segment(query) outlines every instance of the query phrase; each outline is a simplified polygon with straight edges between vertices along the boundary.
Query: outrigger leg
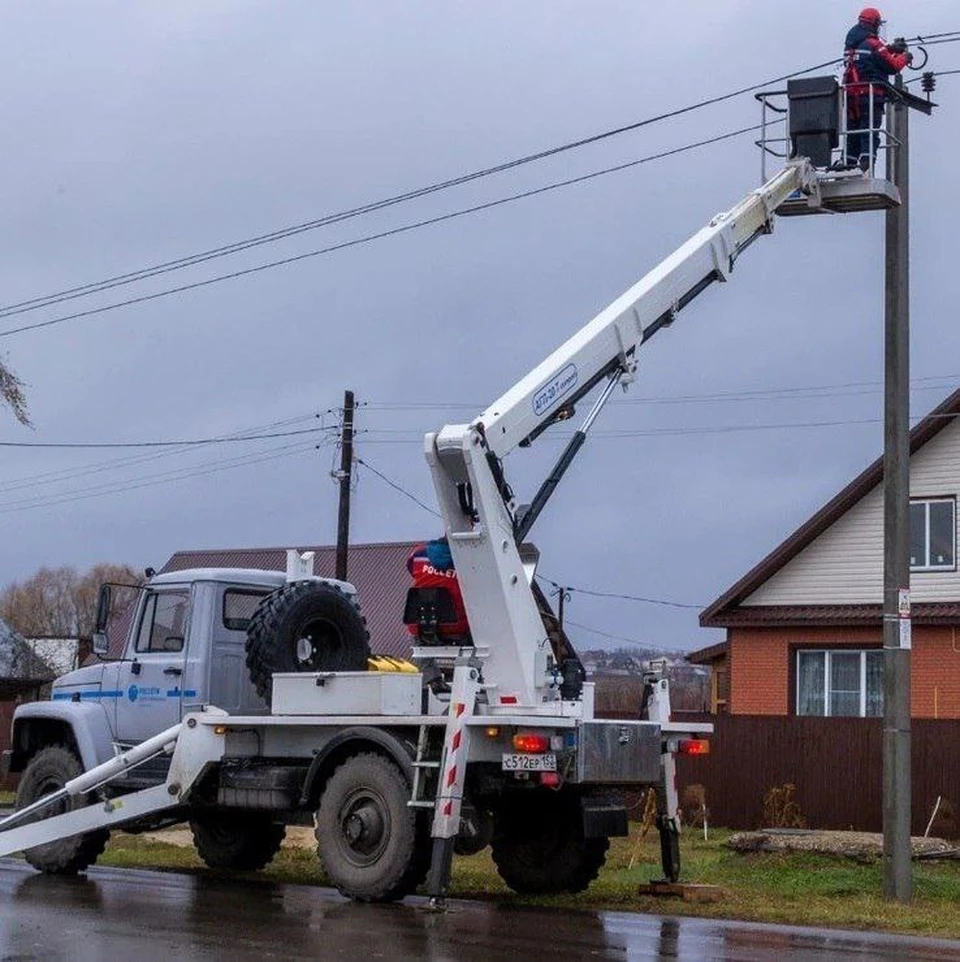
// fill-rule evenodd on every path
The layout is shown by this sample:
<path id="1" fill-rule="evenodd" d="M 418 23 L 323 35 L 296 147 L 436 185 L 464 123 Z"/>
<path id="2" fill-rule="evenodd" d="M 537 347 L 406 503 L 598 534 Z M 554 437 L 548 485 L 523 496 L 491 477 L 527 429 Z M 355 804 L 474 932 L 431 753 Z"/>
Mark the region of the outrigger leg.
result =
<path id="1" fill-rule="evenodd" d="M 481 685 L 479 668 L 465 660 L 455 666 L 453 678 L 449 712 L 439 774 L 439 780 L 432 831 L 433 844 L 431 865 L 428 881 L 428 892 L 431 908 L 443 909 L 449 887 L 454 843 L 459 829 L 469 745 L 470 729 L 465 722 L 474 712 Z"/>

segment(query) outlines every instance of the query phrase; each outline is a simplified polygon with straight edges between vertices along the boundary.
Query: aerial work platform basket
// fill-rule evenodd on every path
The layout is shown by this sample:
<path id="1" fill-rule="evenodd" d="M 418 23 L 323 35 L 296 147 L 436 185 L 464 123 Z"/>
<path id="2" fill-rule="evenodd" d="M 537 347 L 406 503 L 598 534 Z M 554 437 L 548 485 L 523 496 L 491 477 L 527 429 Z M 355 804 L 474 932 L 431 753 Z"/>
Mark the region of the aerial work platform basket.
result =
<path id="1" fill-rule="evenodd" d="M 902 101 L 909 107 L 929 114 L 934 106 L 931 102 L 915 96 L 904 89 L 886 84 L 870 85 L 864 127 L 850 129 L 848 107 L 852 96 L 849 85 L 841 85 L 833 76 L 804 78 L 789 81 L 786 89 L 759 92 L 756 96 L 762 107 L 760 137 L 756 142 L 761 152 L 761 176 L 764 182 L 769 175 L 767 166 L 771 157 L 781 161 L 806 156 L 817 171 L 817 190 L 809 195 L 798 192 L 779 206 L 777 213 L 782 216 L 859 212 L 890 209 L 901 204 L 900 192 L 890 178 L 892 160 L 901 143 L 891 130 L 889 123 L 890 111 L 884 111 L 881 104 Z M 858 137 L 868 146 L 856 165 L 847 166 L 849 138 Z"/>

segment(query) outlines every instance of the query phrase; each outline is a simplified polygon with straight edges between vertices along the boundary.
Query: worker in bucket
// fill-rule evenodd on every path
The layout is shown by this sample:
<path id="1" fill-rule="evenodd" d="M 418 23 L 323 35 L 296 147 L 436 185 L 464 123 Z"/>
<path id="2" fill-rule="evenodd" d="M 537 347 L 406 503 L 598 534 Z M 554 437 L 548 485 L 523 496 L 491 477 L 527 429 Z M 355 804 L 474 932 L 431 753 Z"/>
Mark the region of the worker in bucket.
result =
<path id="1" fill-rule="evenodd" d="M 881 12 L 875 7 L 866 7 L 860 12 L 857 24 L 848 32 L 845 43 L 843 80 L 847 96 L 847 130 L 845 164 L 849 170 L 858 166 L 866 172 L 872 168 L 879 145 L 879 131 L 883 123 L 886 90 L 884 86 L 892 76 L 901 72 L 914 59 L 903 39 L 898 39 L 887 45 L 879 35 L 880 29 L 884 22 Z"/>
<path id="2" fill-rule="evenodd" d="M 442 637 L 453 639 L 465 638 L 470 632 L 461 590 L 447 538 L 443 536 L 418 546 L 408 558 L 407 567 L 413 579 L 413 586 L 417 588 L 445 588 L 449 594 L 456 618 L 451 622 L 441 622 L 438 626 L 438 634 Z M 407 626 L 411 634 L 416 634 L 419 626 L 411 624 Z"/>

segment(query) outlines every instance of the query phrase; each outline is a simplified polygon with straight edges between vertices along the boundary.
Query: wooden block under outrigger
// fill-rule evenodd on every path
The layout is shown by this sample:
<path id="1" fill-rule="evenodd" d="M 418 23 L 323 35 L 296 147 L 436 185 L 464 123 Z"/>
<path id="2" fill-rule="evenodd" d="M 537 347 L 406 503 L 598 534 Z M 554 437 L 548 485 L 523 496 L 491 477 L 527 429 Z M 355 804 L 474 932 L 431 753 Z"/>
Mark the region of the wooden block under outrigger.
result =
<path id="1" fill-rule="evenodd" d="M 675 883 L 654 880 L 646 884 L 641 884 L 638 888 L 638 894 L 664 898 L 676 898 L 688 902 L 713 903 L 723 900 L 724 892 L 720 887 L 714 885 L 700 884 Z"/>

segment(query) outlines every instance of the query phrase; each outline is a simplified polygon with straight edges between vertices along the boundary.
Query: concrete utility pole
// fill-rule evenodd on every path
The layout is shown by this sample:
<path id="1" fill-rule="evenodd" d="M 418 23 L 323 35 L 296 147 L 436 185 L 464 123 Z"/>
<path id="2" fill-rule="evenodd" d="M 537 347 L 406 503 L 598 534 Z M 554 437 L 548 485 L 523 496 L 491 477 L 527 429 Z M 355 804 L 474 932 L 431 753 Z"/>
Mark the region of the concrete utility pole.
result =
<path id="1" fill-rule="evenodd" d="M 346 390 L 344 396 L 341 438 L 341 457 L 340 468 L 336 475 L 339 483 L 339 498 L 337 544 L 335 570 L 335 578 L 346 581 L 348 556 L 350 500 L 352 473 L 354 420 L 355 407 L 354 392 Z"/>
<path id="2" fill-rule="evenodd" d="M 889 107 L 888 179 L 900 190 L 901 204 L 886 211 L 884 525 L 883 705 L 883 824 L 884 892 L 887 897 L 907 902 L 912 897 L 911 826 L 911 653 L 909 515 L 909 108 L 903 101 L 891 95 Z M 897 77 L 897 88 L 903 90 L 902 78 Z"/>

